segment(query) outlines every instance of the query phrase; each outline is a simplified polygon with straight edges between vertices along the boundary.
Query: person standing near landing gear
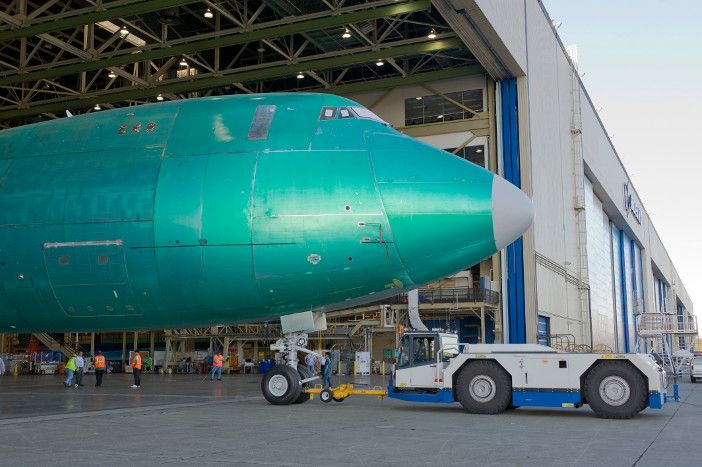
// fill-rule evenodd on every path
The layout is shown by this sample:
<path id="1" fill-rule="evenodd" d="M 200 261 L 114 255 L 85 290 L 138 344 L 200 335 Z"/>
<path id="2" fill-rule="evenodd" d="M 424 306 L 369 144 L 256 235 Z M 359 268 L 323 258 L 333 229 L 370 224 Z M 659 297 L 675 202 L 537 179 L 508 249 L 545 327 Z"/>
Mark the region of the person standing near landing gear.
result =
<path id="1" fill-rule="evenodd" d="M 84 369 L 85 365 L 82 351 L 78 351 L 75 361 L 77 368 L 75 372 L 75 383 L 74 387 L 83 386 L 82 382 L 82 378 L 84 373 Z"/>
<path id="2" fill-rule="evenodd" d="M 323 387 L 326 389 L 332 386 L 331 380 L 332 372 L 332 365 L 331 354 L 327 351 L 323 371 Z"/>
<path id="3" fill-rule="evenodd" d="M 215 374 L 217 375 L 218 381 L 222 381 L 222 374 L 223 360 L 224 362 L 223 356 L 221 352 L 217 352 L 213 357 L 212 368 L 211 367 L 210 379 L 211 383 L 214 379 Z"/>
<path id="4" fill-rule="evenodd" d="M 134 383 L 131 387 L 134 389 L 140 388 L 140 378 L 142 366 L 142 359 L 138 351 L 135 351 L 130 364 L 131 365 L 134 378 Z"/>
<path id="5" fill-rule="evenodd" d="M 98 351 L 96 356 L 94 358 L 94 362 L 96 381 L 96 387 L 100 387 L 102 384 L 102 380 L 104 373 L 106 369 L 106 361 L 101 351 Z"/>
<path id="6" fill-rule="evenodd" d="M 64 382 L 64 387 L 71 387 L 74 374 L 77 368 L 76 363 L 76 357 L 74 354 L 67 362 L 65 366 L 65 372 L 67 376 L 66 380 Z"/>

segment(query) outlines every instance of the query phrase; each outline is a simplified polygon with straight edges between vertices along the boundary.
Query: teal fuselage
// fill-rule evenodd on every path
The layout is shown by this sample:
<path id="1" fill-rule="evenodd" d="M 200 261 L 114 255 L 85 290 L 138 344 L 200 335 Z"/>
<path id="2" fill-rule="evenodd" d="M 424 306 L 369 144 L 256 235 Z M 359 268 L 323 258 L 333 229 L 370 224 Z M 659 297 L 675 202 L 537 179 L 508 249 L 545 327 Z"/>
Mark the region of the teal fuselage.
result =
<path id="1" fill-rule="evenodd" d="M 199 326 L 274 319 L 284 314 L 312 309 L 334 309 L 371 301 L 441 278 L 478 262 L 496 251 L 491 214 L 492 173 L 407 137 L 382 123 L 347 111 L 357 103 L 331 95 L 301 94 L 269 94 L 187 100 L 106 111 L 0 131 L 0 332 L 61 331 L 89 331 Z"/>

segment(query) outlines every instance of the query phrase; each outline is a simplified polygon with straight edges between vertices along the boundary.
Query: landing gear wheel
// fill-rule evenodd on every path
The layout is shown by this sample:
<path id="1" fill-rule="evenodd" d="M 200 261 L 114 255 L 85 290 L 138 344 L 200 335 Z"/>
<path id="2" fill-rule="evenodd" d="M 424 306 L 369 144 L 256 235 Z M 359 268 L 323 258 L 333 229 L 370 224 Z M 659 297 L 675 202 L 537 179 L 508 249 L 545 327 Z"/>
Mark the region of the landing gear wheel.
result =
<path id="1" fill-rule="evenodd" d="M 310 394 L 304 392 L 304 389 L 308 389 L 310 387 L 310 383 L 304 383 L 302 387 L 302 391 L 299 397 L 293 402 L 296 404 L 300 404 L 306 402 L 310 399 Z M 306 366 L 302 365 L 298 365 L 298 373 L 301 380 L 313 377 L 314 376 L 311 370 L 309 370 Z"/>
<path id="2" fill-rule="evenodd" d="M 321 401 L 326 403 L 330 402 L 333 398 L 332 392 L 328 389 L 324 389 L 320 394 L 320 399 Z"/>
<path id="3" fill-rule="evenodd" d="M 512 386 L 510 377 L 496 362 L 480 360 L 471 363 L 460 371 L 456 383 L 456 394 L 459 401 L 468 412 L 482 414 L 496 414 L 504 411 L 510 406 L 512 399 Z"/>
<path id="4" fill-rule="evenodd" d="M 302 389 L 300 382 L 300 376 L 296 370 L 289 366 L 285 365 L 276 365 L 263 376 L 261 383 L 261 388 L 264 396 L 268 402 L 274 405 L 287 405 L 296 401 L 300 396 Z"/>
<path id="5" fill-rule="evenodd" d="M 603 362 L 594 367 L 587 376 L 584 386 L 584 392 L 587 402 L 598 417 L 610 419 L 627 419 L 633 417 L 647 406 L 647 385 L 643 376 L 635 369 L 628 364 L 621 362 Z"/>

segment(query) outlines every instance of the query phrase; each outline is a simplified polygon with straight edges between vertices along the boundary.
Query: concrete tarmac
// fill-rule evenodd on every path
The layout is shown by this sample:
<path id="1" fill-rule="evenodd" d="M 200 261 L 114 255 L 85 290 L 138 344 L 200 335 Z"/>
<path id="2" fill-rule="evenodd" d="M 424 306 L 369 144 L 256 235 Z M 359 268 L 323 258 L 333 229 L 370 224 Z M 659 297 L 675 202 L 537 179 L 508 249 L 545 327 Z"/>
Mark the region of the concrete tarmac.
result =
<path id="1" fill-rule="evenodd" d="M 409 403 L 388 399 L 380 401 L 372 397 L 352 397 L 343 402 L 322 403 L 318 398 L 301 405 L 271 406 L 261 396 L 259 375 L 225 375 L 222 382 L 210 382 L 207 376 L 143 375 L 141 389 L 131 389 L 131 375 L 106 375 L 102 388 L 94 387 L 94 376 L 85 376 L 83 388 L 62 388 L 60 376 L 0 376 L 0 465 L 65 466 L 174 464 L 179 465 L 335 465 L 588 466 L 699 466 L 699 441 L 702 430 L 702 384 L 681 383 L 682 403 L 669 403 L 661 410 L 646 410 L 632 420 L 604 420 L 595 418 L 589 409 L 519 409 L 495 416 L 469 415 L 457 404 L 444 405 Z M 383 384 L 379 378 L 372 383 Z"/>

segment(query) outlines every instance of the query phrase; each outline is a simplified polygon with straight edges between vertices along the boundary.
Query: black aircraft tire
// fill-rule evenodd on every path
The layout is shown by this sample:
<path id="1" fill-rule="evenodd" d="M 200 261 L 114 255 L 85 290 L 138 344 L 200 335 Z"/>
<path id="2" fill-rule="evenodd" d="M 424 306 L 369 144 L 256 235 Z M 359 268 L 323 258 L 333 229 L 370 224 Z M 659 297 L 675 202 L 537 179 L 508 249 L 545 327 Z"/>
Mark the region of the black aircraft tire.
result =
<path id="1" fill-rule="evenodd" d="M 312 371 L 305 366 L 300 364 L 298 366 L 298 373 L 301 380 L 303 380 L 314 376 Z M 296 404 L 300 404 L 306 402 L 310 400 L 310 394 L 306 393 L 302 391 L 299 397 L 293 402 Z M 311 387 L 311 383 L 304 383 L 301 390 L 307 389 Z"/>
<path id="2" fill-rule="evenodd" d="M 635 368 L 624 362 L 614 362 L 610 361 L 600 363 L 591 370 L 584 383 L 584 392 L 587 402 L 598 417 L 609 419 L 628 419 L 634 416 L 647 406 L 648 389 L 645 379 Z"/>
<path id="3" fill-rule="evenodd" d="M 503 412 L 510 406 L 512 399 L 512 390 L 511 377 L 495 361 L 479 360 L 469 364 L 461 370 L 457 378 L 455 391 L 458 400 L 467 412 L 479 414 L 495 414 Z"/>
<path id="4" fill-rule="evenodd" d="M 261 388 L 264 396 L 268 402 L 274 405 L 287 405 L 296 401 L 299 397 L 302 390 L 300 382 L 300 376 L 296 370 L 287 365 L 276 365 L 263 376 L 261 383 Z"/>

